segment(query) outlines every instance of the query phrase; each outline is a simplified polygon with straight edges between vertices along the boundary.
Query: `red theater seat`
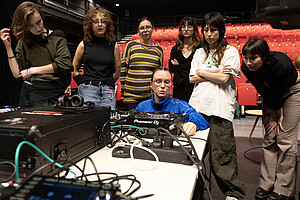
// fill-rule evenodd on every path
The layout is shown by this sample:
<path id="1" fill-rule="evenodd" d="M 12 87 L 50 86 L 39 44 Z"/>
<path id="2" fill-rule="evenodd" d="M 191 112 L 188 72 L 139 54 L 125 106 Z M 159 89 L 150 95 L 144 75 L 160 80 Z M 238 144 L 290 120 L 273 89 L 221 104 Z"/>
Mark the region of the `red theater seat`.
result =
<path id="1" fill-rule="evenodd" d="M 253 85 L 250 83 L 239 83 L 238 87 L 237 88 L 237 98 L 239 105 L 250 106 L 257 106 L 257 92 Z"/>

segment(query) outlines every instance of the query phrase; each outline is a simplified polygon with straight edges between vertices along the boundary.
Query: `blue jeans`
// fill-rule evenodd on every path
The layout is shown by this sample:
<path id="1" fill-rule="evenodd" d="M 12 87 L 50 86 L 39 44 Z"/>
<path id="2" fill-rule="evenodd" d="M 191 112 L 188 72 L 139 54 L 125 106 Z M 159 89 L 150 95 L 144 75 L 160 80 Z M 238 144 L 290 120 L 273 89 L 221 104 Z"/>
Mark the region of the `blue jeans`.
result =
<path id="1" fill-rule="evenodd" d="M 84 84 L 80 84 L 78 88 L 78 94 L 83 97 L 85 102 L 90 101 L 94 103 L 95 103 L 96 106 L 111 106 L 111 110 L 115 110 L 116 108 L 115 90 L 112 86 L 102 85 L 96 86 L 88 84 L 82 83 Z"/>

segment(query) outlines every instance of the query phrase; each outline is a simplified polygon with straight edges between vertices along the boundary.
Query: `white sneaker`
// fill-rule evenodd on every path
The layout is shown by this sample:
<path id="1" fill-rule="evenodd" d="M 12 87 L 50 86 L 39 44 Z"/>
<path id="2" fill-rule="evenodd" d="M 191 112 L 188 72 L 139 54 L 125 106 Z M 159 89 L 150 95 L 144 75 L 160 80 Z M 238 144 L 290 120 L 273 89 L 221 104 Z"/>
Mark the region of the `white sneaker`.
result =
<path id="1" fill-rule="evenodd" d="M 238 198 L 230 196 L 228 196 L 227 195 L 226 200 L 238 200 Z"/>

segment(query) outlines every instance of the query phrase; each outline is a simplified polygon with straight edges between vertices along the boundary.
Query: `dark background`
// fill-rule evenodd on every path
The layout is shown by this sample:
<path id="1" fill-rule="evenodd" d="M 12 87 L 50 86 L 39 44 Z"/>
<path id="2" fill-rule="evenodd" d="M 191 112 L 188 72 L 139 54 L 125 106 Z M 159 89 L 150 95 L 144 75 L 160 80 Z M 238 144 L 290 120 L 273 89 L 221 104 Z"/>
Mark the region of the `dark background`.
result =
<path id="1" fill-rule="evenodd" d="M 204 1 L 186 0 L 88 0 L 33 0 L 41 9 L 45 14 L 45 25 L 52 29 L 58 29 L 63 30 L 66 34 L 68 42 L 68 46 L 73 58 L 77 46 L 81 40 L 82 36 L 82 23 L 85 13 L 94 3 L 104 7 L 111 12 L 115 25 L 115 38 L 117 42 L 126 35 L 136 33 L 136 25 L 137 19 L 143 16 L 147 16 L 152 18 L 156 27 L 162 27 L 177 26 L 182 18 L 186 16 L 192 16 L 196 18 L 199 25 L 202 18 L 207 12 L 214 11 L 219 11 L 224 17 L 227 23 L 262 22 L 263 20 L 257 18 L 255 14 L 256 6 L 256 0 L 250 0 L 245 1 L 235 0 L 208 0 Z M 0 106 L 10 105 L 14 106 L 18 105 L 20 89 L 23 81 L 13 77 L 8 64 L 6 50 L 1 40 L 0 43 Z M 0 3 L 1 12 L 0 13 L 0 28 L 10 27 L 12 21 L 11 18 L 17 6 L 24 1 L 20 0 L 2 0 Z M 17 42 L 12 35 L 12 44 L 14 49 Z M 282 0 L 274 0 L 275 3 Z M 115 3 L 119 4 L 118 8 Z"/>

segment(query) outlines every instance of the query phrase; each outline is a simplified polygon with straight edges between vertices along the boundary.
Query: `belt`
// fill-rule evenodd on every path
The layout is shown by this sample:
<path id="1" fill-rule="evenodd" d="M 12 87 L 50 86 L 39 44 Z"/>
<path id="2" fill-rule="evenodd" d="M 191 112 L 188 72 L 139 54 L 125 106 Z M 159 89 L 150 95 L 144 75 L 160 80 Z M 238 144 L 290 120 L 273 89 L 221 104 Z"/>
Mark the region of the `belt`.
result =
<path id="1" fill-rule="evenodd" d="M 85 84 L 88 85 L 100 86 L 102 83 L 101 81 L 97 81 L 93 80 L 95 81 L 84 81 Z"/>

